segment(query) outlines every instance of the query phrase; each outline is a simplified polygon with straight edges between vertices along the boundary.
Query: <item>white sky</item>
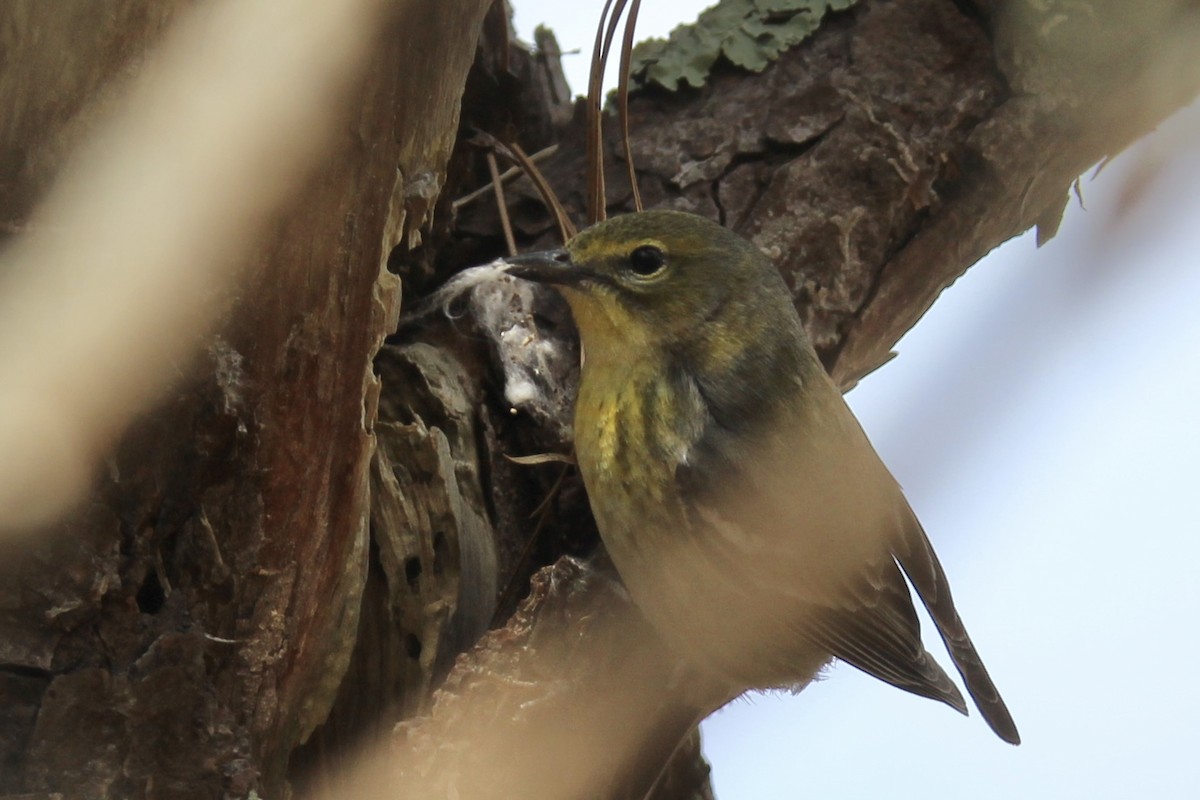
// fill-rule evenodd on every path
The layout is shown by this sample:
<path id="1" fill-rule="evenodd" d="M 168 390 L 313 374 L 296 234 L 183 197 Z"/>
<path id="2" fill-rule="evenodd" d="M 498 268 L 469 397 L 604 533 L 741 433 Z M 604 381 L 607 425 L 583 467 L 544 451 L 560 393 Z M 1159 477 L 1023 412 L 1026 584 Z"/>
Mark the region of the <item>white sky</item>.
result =
<path id="1" fill-rule="evenodd" d="M 898 345 L 899 357 L 858 387 L 848 398 L 916 508 L 947 569 L 962 615 L 1019 725 L 1025 743 L 1014 749 L 995 738 L 976 713 L 970 719 L 840 666 L 800 696 L 754 696 L 719 712 L 704 724 L 705 747 L 720 800 L 853 797 L 930 798 L 1175 798 L 1192 796 L 1200 782 L 1200 686 L 1193 675 L 1200 615 L 1200 525 L 1197 521 L 1200 388 L 1200 225 L 1200 150 L 1178 154 L 1130 217 L 1117 214 L 1117 198 L 1135 161 L 1200 132 L 1200 106 L 1182 112 L 1083 187 L 1087 211 L 1072 202 L 1058 237 L 1038 251 L 1029 235 L 1005 244 L 969 271 Z M 527 38 L 538 21 L 556 29 L 562 47 L 589 50 L 600 2 L 584 4 L 515 0 L 517 29 Z M 708 4 L 677 0 L 643 5 L 640 33 L 660 36 Z M 586 54 L 566 63 L 572 87 L 585 86 Z M 926 624 L 927 644 L 937 637 Z"/>

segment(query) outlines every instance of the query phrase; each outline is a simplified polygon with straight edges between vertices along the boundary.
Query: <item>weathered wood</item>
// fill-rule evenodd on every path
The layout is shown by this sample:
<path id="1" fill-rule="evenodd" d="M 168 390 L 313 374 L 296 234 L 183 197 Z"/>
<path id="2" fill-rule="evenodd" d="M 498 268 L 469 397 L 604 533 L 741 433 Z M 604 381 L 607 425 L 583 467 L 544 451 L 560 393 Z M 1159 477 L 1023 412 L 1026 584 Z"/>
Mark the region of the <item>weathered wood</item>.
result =
<path id="1" fill-rule="evenodd" d="M 268 237 L 248 255 L 254 266 L 233 302 L 224 331 L 204 342 L 188 376 L 122 438 L 87 509 L 58 532 L 7 543 L 0 589 L 0 694 L 7 700 L 0 724 L 0 794 L 61 792 L 70 797 L 149 797 L 286 796 L 295 750 L 328 715 L 355 644 L 367 567 L 369 478 L 378 387 L 371 361 L 398 314 L 399 283 L 384 267 L 395 244 L 415 242 L 429 218 L 455 137 L 460 98 L 486 1 L 400 0 L 379 7 L 370 68 L 346 88 L 335 145 L 277 213 Z M 136 76 L 162 33 L 189 4 L 110 0 L 104 3 L 9 3 L 4 10 L 0 97 L 5 97 L 3 217 L 15 234 L 70 149 L 87 138 L 122 76 Z M 229 175 L 232 192 L 254 175 Z"/>

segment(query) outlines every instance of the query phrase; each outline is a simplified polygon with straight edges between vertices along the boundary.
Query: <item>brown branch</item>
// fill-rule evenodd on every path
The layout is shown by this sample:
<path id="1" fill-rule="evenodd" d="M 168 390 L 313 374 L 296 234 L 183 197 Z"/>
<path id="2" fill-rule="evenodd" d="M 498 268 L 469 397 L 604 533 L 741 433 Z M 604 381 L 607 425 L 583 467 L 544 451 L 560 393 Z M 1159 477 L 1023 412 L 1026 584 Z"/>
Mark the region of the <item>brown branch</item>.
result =
<path id="1" fill-rule="evenodd" d="M 392 752 L 394 784 L 419 797 L 444 796 L 449 786 L 461 797 L 552 799 L 584 796 L 641 800 L 656 782 L 672 752 L 707 709 L 727 698 L 668 654 L 611 574 L 565 559 L 534 578 L 530 596 L 504 629 L 489 634 L 456 668 L 437 696 L 430 716 L 403 724 L 400 730 L 401 745 Z"/>

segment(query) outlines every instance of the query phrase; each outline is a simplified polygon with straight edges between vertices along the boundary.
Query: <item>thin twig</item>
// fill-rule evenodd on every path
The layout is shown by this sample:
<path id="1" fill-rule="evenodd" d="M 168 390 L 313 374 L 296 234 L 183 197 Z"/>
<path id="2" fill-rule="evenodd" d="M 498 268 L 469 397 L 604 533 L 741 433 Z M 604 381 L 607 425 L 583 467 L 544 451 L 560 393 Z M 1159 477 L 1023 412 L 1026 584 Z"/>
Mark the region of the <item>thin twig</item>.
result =
<path id="1" fill-rule="evenodd" d="M 570 462 L 561 462 L 563 466 L 558 475 L 554 483 L 543 499 L 538 505 L 530 514 L 530 518 L 541 516 L 545 516 L 548 512 L 550 503 L 554 497 L 560 490 L 570 467 L 574 465 L 574 460 Z"/>
<path id="2" fill-rule="evenodd" d="M 537 518 L 534 529 L 525 542 L 497 604 L 490 627 L 496 627 L 505 619 L 510 607 L 514 602 L 519 586 L 519 578 L 526 570 L 541 532 L 549 517 L 549 503 L 560 490 L 570 466 L 564 464 L 546 496 L 530 516 Z"/>
<path id="3" fill-rule="evenodd" d="M 636 212 L 643 212 L 643 207 L 631 148 L 628 104 L 631 56 L 638 14 L 641 0 L 633 0 L 626 21 L 622 45 L 618 84 L 618 111 L 621 130 L 622 145 Z"/>
<path id="4" fill-rule="evenodd" d="M 565 243 L 576 236 L 577 231 L 568 214 L 546 179 L 541 172 L 518 144 L 514 142 L 509 149 L 519 165 L 532 180 L 553 214 L 558 225 L 562 241 Z"/>
<path id="5" fill-rule="evenodd" d="M 507 145 L 484 131 L 477 131 L 471 141 L 503 156 L 518 166 L 532 181 L 542 197 L 543 201 L 554 216 L 564 243 L 575 236 L 577 231 L 561 203 L 541 172 L 532 161 L 517 144 Z"/>
<path id="6" fill-rule="evenodd" d="M 597 28 L 593 51 L 587 98 L 587 220 L 590 225 L 604 219 L 606 215 L 602 141 L 601 94 L 605 57 L 604 38 L 605 24 L 614 0 L 606 0 Z"/>
<path id="7" fill-rule="evenodd" d="M 503 184 L 500 177 L 494 153 L 490 149 L 485 155 L 494 190 L 495 198 L 509 256 L 514 256 L 518 253 L 507 210 Z"/>
<path id="8" fill-rule="evenodd" d="M 451 210 L 456 213 L 462 208 L 492 191 L 493 183 L 490 182 L 451 202 Z M 529 156 L 530 161 L 536 163 L 557 152 L 559 145 L 555 143 Z M 519 166 L 514 166 L 501 173 L 500 177 L 501 183 L 507 183 L 524 172 Z"/>

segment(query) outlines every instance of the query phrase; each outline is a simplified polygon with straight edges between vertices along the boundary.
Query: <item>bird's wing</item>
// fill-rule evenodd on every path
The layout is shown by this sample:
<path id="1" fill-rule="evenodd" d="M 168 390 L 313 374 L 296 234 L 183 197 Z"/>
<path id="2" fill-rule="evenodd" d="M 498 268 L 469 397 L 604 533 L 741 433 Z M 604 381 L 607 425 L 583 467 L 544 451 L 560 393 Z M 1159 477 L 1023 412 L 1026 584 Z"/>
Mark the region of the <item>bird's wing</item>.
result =
<path id="1" fill-rule="evenodd" d="M 1014 724 L 955 610 L 945 575 L 915 515 L 841 399 L 831 388 L 822 422 L 837 430 L 792 431 L 802 436 L 757 466 L 762 443 L 732 422 L 740 416 L 723 412 L 701 385 L 696 394 L 705 407 L 707 423 L 676 471 L 676 484 L 694 525 L 724 530 L 723 539 L 736 540 L 738 530 L 754 531 L 741 539 L 752 540 L 765 521 L 778 532 L 767 535 L 757 568 L 729 571 L 771 582 L 780 597 L 789 597 L 797 634 L 835 657 L 901 689 L 943 702 L 966 714 L 966 706 L 960 691 L 924 647 L 906 575 L 929 611 L 969 691 L 989 725 L 1006 742 L 1020 741 Z M 820 546 L 842 564 L 826 575 L 801 562 L 813 552 L 793 545 L 794 540 L 813 535 L 822 513 L 838 533 Z M 841 529 L 846 510 L 863 523 L 858 532 Z M 822 469 L 820 476 L 802 468 L 807 464 Z M 787 498 L 793 484 L 801 495 Z M 791 452 L 812 446 L 816 453 Z M 801 441 L 805 432 L 814 443 Z"/>
<path id="2" fill-rule="evenodd" d="M 843 584 L 838 591 L 826 592 L 800 625 L 804 634 L 842 660 L 887 683 L 915 694 L 944 702 L 962 713 L 968 713 L 965 701 L 953 682 L 925 649 L 921 640 L 919 623 L 906 582 L 894 561 L 889 559 L 879 563 L 865 564 L 859 580 Z"/>
<path id="3" fill-rule="evenodd" d="M 799 495 L 774 491 L 751 476 L 761 465 L 749 463 L 764 456 L 762 447 L 748 447 L 745 432 L 733 430 L 718 416 L 709 415 L 707 426 L 676 470 L 675 480 L 693 531 L 706 531 L 694 540 L 713 549 L 713 559 L 725 562 L 724 578 L 751 584 L 741 591 L 769 591 L 778 598 L 778 613 L 786 614 L 796 650 L 821 650 L 899 688 L 941 701 L 964 713 L 967 707 L 956 686 L 922 646 L 919 623 L 905 578 L 887 548 L 887 540 L 879 535 L 877 548 L 828 542 L 840 564 L 823 564 L 822 545 L 811 538 L 827 534 L 808 512 L 823 502 L 837 515 L 839 502 L 820 489 L 817 476 L 796 471 L 784 480 L 797 483 Z M 837 464 L 820 465 L 837 470 Z"/>

